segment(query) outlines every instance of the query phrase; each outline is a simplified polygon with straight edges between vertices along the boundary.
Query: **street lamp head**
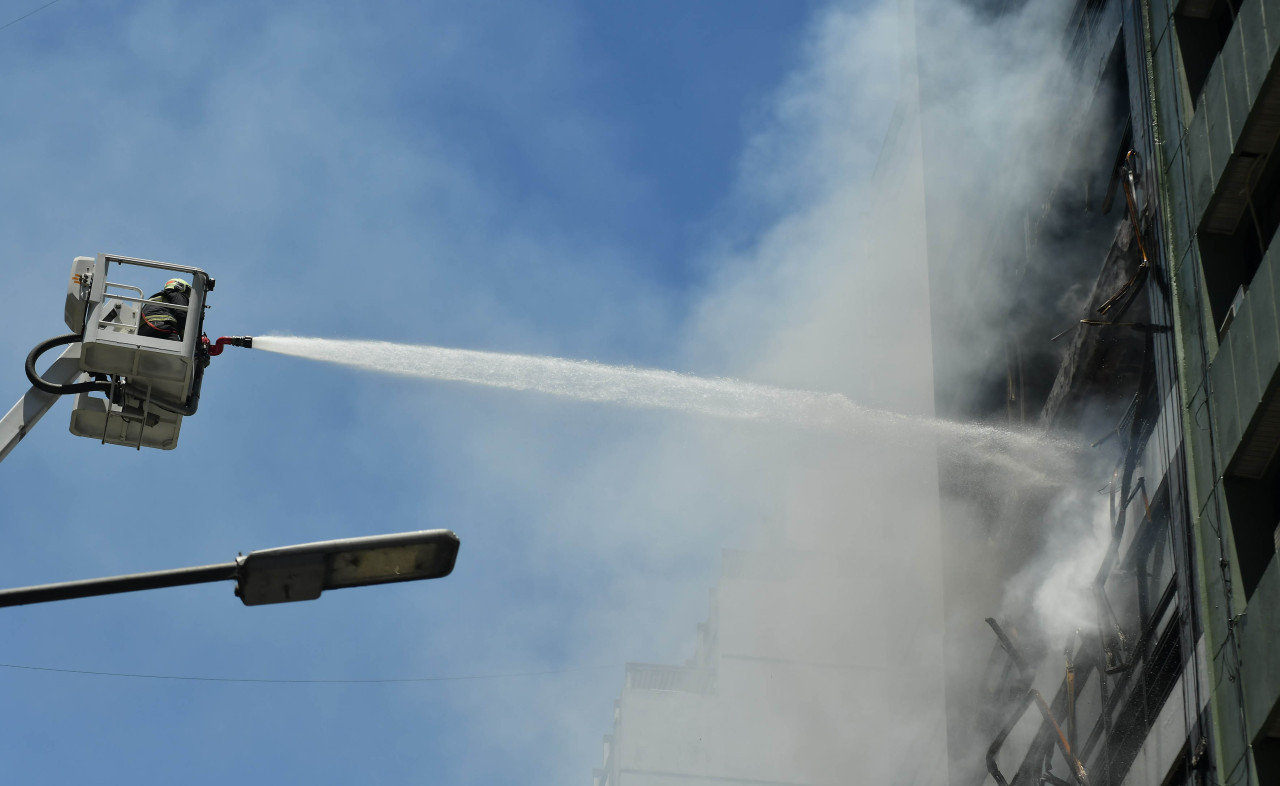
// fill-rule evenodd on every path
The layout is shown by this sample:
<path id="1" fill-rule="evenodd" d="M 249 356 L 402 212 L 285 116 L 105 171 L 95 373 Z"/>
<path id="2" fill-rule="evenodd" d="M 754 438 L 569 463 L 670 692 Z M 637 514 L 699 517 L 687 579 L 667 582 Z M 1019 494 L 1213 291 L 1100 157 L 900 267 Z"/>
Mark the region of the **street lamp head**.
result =
<path id="1" fill-rule="evenodd" d="M 335 540 L 255 551 L 239 559 L 236 592 L 246 606 L 316 599 L 323 590 L 446 577 L 452 570 L 460 543 L 456 535 L 448 530 L 428 530 L 417 532 Z"/>

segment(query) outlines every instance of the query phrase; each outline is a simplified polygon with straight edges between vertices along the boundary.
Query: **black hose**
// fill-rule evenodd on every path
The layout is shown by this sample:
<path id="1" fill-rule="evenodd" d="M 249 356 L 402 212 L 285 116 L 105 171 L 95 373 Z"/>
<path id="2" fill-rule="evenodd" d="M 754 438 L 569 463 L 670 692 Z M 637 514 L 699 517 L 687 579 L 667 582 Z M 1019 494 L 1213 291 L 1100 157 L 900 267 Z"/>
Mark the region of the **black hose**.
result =
<path id="1" fill-rule="evenodd" d="M 111 387 L 109 382 L 92 381 L 68 384 L 54 384 L 40 377 L 36 371 L 35 364 L 40 356 L 54 347 L 75 343 L 81 340 L 81 335 L 74 333 L 70 333 L 41 342 L 28 355 L 25 364 L 26 376 L 36 389 L 55 395 L 63 395 L 93 392 L 109 392 Z"/>
<path id="2" fill-rule="evenodd" d="M 63 395 L 93 392 L 112 393 L 112 386 L 110 382 L 94 381 L 61 385 L 48 382 L 37 374 L 35 368 L 36 360 L 44 353 L 57 346 L 74 343 L 81 340 L 80 334 L 71 333 L 53 338 L 40 343 L 28 355 L 25 366 L 26 373 L 33 386 L 41 391 L 55 395 Z M 185 403 L 177 404 L 156 399 L 151 399 L 151 403 L 160 408 L 179 415 L 188 416 L 195 414 L 198 407 L 205 363 L 198 357 L 194 374 L 191 394 Z M 147 398 L 146 392 L 135 390 L 126 384 L 125 389 L 132 395 Z"/>

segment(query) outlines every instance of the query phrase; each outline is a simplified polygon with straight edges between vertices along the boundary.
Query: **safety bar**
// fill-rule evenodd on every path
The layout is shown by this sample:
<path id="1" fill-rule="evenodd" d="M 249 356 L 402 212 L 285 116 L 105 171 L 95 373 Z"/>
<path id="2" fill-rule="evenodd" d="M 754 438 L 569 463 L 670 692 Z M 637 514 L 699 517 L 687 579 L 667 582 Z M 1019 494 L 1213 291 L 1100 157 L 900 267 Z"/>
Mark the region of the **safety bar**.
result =
<path id="1" fill-rule="evenodd" d="M 142 304 L 151 303 L 157 303 L 157 301 L 152 301 L 148 299 L 140 297 L 136 298 L 123 295 L 110 295 L 109 298 L 125 302 L 134 302 Z M 189 305 L 171 304 L 166 302 L 161 304 L 165 308 L 179 309 L 185 311 L 190 311 Z"/>
<path id="2" fill-rule="evenodd" d="M 193 276 L 198 276 L 212 282 L 206 271 L 196 267 L 121 256 L 109 254 L 104 254 L 103 259 L 109 263 L 125 264 L 156 269 L 187 273 Z"/>
<path id="3" fill-rule="evenodd" d="M 139 297 L 143 297 L 144 293 L 142 289 L 138 287 L 130 285 L 116 283 L 107 281 L 104 285 L 104 289 L 114 287 L 122 289 L 128 289 L 137 292 Z M 118 297 L 124 297 L 123 295 Z"/>

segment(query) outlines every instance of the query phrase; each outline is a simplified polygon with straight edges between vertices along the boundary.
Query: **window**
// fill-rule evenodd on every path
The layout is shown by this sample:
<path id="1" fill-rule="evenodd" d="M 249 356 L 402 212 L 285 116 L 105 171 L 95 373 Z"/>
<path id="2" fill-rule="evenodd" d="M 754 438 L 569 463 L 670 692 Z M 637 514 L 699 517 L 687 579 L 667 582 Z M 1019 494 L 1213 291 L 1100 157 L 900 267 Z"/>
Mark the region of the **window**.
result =
<path id="1" fill-rule="evenodd" d="M 1178 5 L 1173 18 L 1183 65 L 1183 72 L 1190 99 L 1189 104 L 1193 106 L 1198 99 L 1209 71 L 1225 43 L 1243 0 L 1185 0 Z"/>
<path id="2" fill-rule="evenodd" d="M 1251 597 L 1263 574 L 1276 554 L 1276 533 L 1280 520 L 1280 462 L 1274 456 L 1262 477 L 1255 479 L 1229 475 L 1223 481 L 1235 544 L 1237 561 L 1246 598 Z"/>
<path id="3" fill-rule="evenodd" d="M 1207 208 L 1198 236 L 1202 267 L 1215 326 L 1219 335 L 1225 334 L 1233 314 L 1232 307 L 1238 297 L 1251 283 L 1271 242 L 1280 220 L 1280 158 L 1266 155 L 1258 156 L 1237 152 L 1229 164 L 1218 193 Z M 1238 178 L 1241 189 L 1233 186 L 1233 174 Z"/>

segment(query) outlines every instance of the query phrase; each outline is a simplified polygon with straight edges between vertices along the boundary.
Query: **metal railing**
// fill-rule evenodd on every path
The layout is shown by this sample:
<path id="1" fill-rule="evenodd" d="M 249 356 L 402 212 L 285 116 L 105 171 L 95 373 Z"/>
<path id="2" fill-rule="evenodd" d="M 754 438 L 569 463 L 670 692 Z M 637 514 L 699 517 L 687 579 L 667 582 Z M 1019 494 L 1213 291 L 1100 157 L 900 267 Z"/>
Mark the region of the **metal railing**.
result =
<path id="1" fill-rule="evenodd" d="M 147 304 L 156 304 L 166 309 L 189 312 L 191 306 L 173 303 L 154 301 L 144 297 L 144 292 L 140 287 L 108 281 L 104 285 L 104 293 L 112 288 L 137 292 L 137 297 L 120 294 L 109 295 L 110 300 L 105 302 L 103 308 L 106 313 L 96 324 L 98 330 L 112 330 L 136 335 L 140 328 L 141 308 Z M 112 318 L 119 316 L 125 303 L 135 303 L 139 305 L 137 317 L 132 322 L 120 321 Z"/>

